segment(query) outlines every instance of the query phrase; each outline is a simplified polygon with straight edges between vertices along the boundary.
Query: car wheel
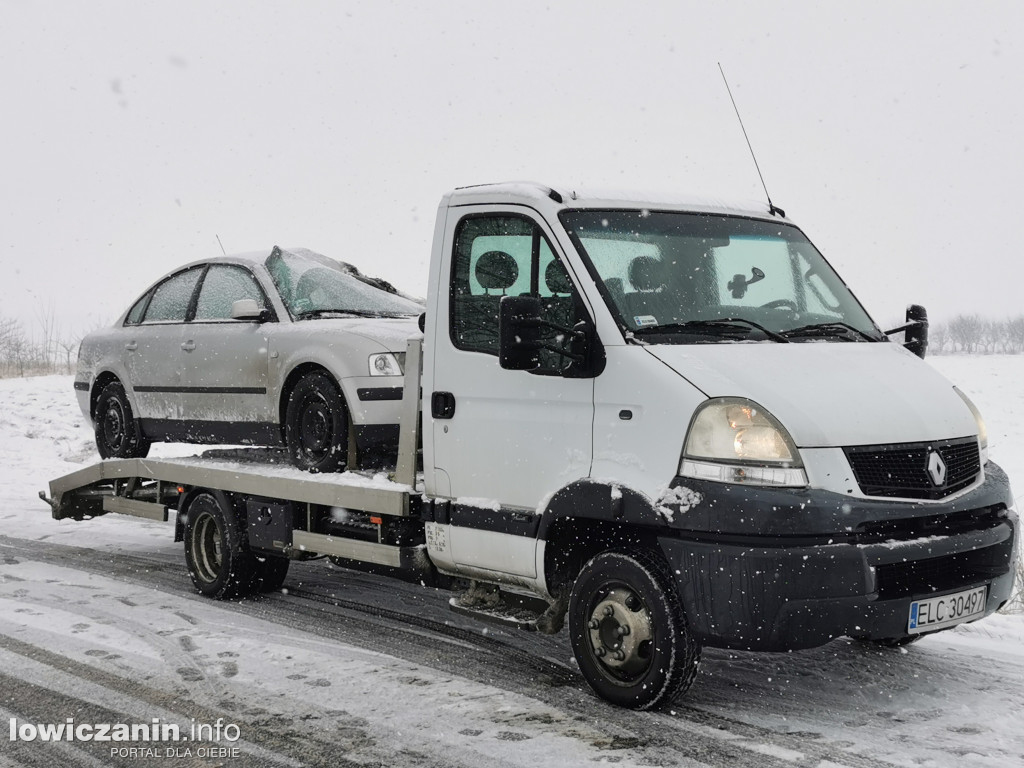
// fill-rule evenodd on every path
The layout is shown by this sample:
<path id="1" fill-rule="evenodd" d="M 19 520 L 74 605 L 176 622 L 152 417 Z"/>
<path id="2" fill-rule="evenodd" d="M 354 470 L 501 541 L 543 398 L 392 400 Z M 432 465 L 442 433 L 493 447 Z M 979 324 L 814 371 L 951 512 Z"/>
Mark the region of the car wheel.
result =
<path id="1" fill-rule="evenodd" d="M 611 703 L 634 709 L 649 709 L 669 702 L 689 688 L 695 678 L 702 646 L 690 631 L 666 564 L 654 552 L 639 550 L 604 552 L 594 557 L 583 567 L 572 588 L 568 612 L 571 643 L 582 674 L 597 694 Z"/>
<path id="2" fill-rule="evenodd" d="M 141 433 L 122 384 L 115 380 L 105 385 L 97 398 L 94 421 L 96 445 L 101 458 L 129 458 L 144 457 L 148 454 L 151 444 Z"/>
<path id="3" fill-rule="evenodd" d="M 226 496 L 202 491 L 191 499 L 187 509 L 184 537 L 186 564 L 193 583 L 199 592 L 209 597 L 220 599 L 249 594 L 256 588 L 256 558 L 242 547 L 242 529 Z"/>
<path id="4" fill-rule="evenodd" d="M 348 415 L 344 400 L 335 382 L 326 373 L 311 373 L 300 380 L 291 393 L 287 404 L 285 426 L 285 437 L 290 456 L 295 466 L 311 472 L 336 472 L 345 469 L 348 447 Z"/>

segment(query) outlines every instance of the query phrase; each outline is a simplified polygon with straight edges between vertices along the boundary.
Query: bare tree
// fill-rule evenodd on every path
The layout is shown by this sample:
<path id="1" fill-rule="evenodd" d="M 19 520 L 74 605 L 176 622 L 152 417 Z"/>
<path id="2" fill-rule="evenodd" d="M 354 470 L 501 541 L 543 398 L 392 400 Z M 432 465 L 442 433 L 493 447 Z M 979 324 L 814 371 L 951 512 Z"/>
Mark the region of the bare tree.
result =
<path id="1" fill-rule="evenodd" d="M 1024 315 L 1017 315 L 1019 316 L 1007 320 L 1005 324 L 1005 330 L 1007 337 L 1007 351 L 1013 354 L 1018 354 L 1024 351 Z"/>
<path id="2" fill-rule="evenodd" d="M 948 352 L 947 347 L 949 340 L 948 326 L 944 323 L 935 323 L 930 326 L 929 333 L 929 351 L 933 354 L 944 354 Z"/>
<path id="3" fill-rule="evenodd" d="M 949 333 L 952 340 L 961 352 L 971 354 L 977 352 L 982 341 L 984 323 L 980 316 L 976 314 L 970 315 L 958 315 L 949 322 Z"/>

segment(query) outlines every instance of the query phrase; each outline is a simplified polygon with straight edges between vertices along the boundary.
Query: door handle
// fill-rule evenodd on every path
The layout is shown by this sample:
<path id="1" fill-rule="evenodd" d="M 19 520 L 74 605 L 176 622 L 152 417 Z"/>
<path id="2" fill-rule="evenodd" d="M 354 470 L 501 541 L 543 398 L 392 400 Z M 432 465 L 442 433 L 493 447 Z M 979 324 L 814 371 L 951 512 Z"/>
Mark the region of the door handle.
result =
<path id="1" fill-rule="evenodd" d="M 450 419 L 454 416 L 456 404 L 455 398 L 453 394 L 449 392 L 433 392 L 431 398 L 431 411 L 433 418 L 440 419 Z"/>
<path id="2" fill-rule="evenodd" d="M 129 351 L 135 351 L 138 347 L 137 341 L 132 341 L 125 344 L 125 349 Z"/>
<path id="3" fill-rule="evenodd" d="M 191 340 L 181 343 L 181 349 L 187 352 L 193 351 L 196 347 L 195 342 Z"/>

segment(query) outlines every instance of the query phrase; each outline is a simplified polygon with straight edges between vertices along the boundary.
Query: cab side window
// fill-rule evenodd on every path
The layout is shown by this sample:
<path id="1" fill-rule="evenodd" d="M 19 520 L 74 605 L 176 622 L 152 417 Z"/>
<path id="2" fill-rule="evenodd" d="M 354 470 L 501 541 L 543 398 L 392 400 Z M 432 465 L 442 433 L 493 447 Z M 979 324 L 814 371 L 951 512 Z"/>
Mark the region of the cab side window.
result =
<path id="1" fill-rule="evenodd" d="M 206 273 L 199 293 L 194 320 L 203 321 L 231 320 L 232 305 L 236 301 L 246 299 L 255 300 L 262 310 L 267 308 L 265 296 L 253 275 L 243 267 L 227 265 L 212 265 Z"/>
<path id="2" fill-rule="evenodd" d="M 500 301 L 503 296 L 536 296 L 542 299 L 542 319 L 562 328 L 571 328 L 586 316 L 565 266 L 555 255 L 541 228 L 528 218 L 508 215 L 469 216 L 460 223 L 456 232 L 451 294 L 451 337 L 454 345 L 458 348 L 497 356 L 499 343 L 498 323 Z M 543 351 L 541 372 L 558 373 L 568 365 L 568 358 L 553 351 Z"/>
<path id="3" fill-rule="evenodd" d="M 198 281 L 203 272 L 204 267 L 200 266 L 172 276 L 156 287 L 145 313 L 143 324 L 167 322 L 184 322 Z"/>

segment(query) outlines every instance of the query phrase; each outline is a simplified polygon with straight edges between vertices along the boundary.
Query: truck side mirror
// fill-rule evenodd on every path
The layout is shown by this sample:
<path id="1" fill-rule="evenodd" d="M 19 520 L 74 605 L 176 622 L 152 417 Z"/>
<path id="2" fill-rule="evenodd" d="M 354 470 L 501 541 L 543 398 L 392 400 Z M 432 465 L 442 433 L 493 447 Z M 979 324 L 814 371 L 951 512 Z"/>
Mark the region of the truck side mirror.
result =
<path id="1" fill-rule="evenodd" d="M 928 345 L 928 322 L 927 311 L 922 305 L 909 305 L 906 311 L 906 323 L 894 329 L 887 331 L 886 335 L 904 332 L 904 347 L 916 355 L 923 359 Z"/>
<path id="2" fill-rule="evenodd" d="M 929 324 L 926 308 L 921 305 L 914 304 L 907 307 L 904 345 L 908 350 L 923 359 L 925 356 L 928 344 L 928 330 Z"/>
<path id="3" fill-rule="evenodd" d="M 540 367 L 540 356 L 541 304 L 539 298 L 531 296 L 505 296 L 500 299 L 499 310 L 499 364 L 503 369 L 516 370 L 532 370 Z"/>

